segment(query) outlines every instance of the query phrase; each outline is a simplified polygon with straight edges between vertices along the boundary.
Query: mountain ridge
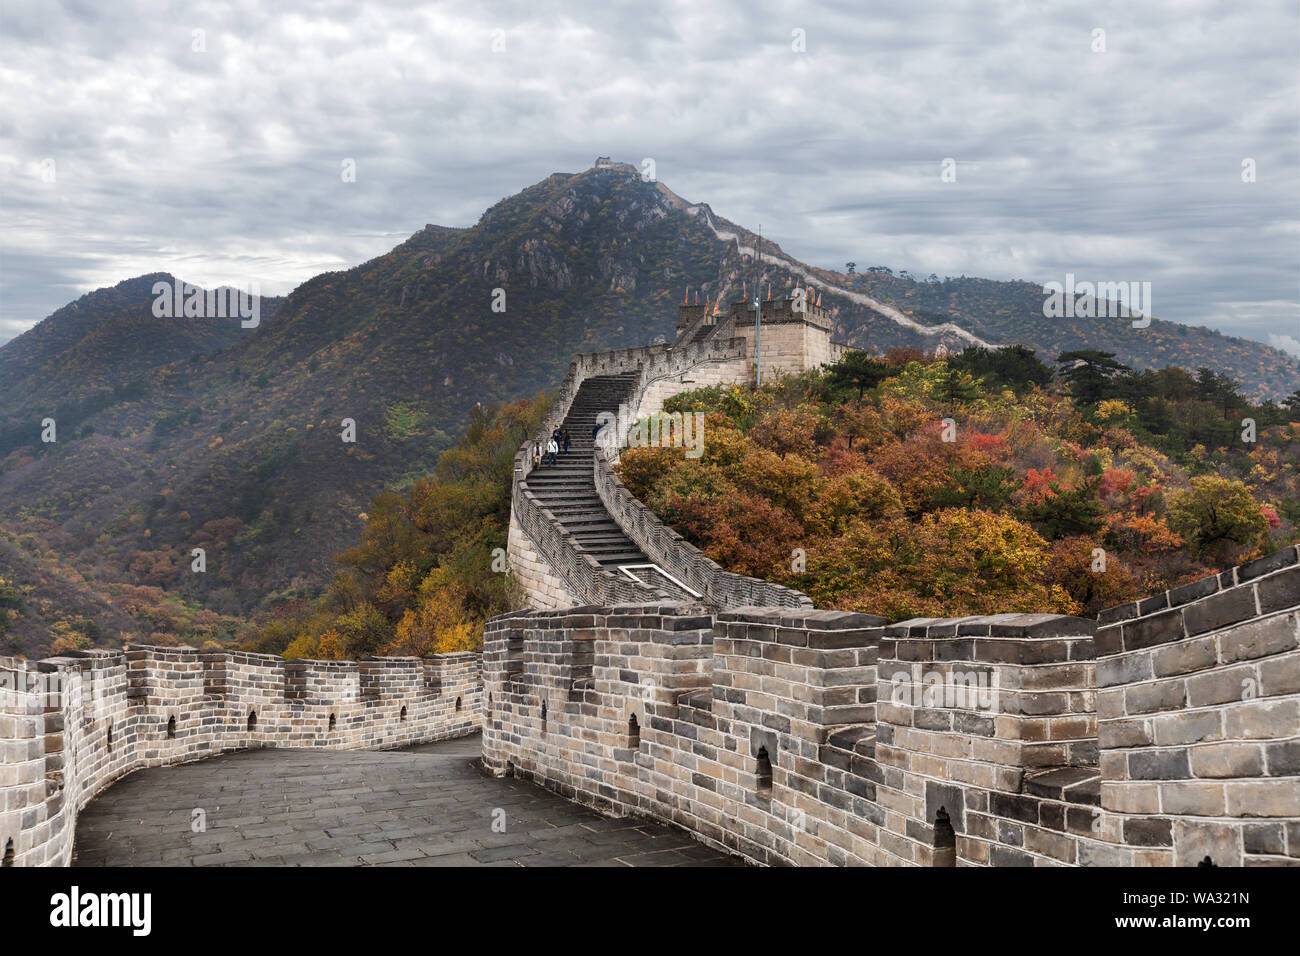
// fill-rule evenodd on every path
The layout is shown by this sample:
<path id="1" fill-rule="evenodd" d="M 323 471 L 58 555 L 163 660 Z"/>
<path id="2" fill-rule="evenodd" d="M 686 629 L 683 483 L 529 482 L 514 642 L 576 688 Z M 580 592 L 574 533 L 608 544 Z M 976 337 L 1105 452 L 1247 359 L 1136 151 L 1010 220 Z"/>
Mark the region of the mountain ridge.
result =
<path id="1" fill-rule="evenodd" d="M 637 346 L 672 337 L 684 288 L 714 301 L 738 298 L 743 288 L 813 283 L 834 320 L 833 338 L 876 351 L 899 347 L 959 349 L 974 338 L 1003 344 L 1021 326 L 1051 361 L 1064 344 L 1079 341 L 1130 358 L 1141 343 L 1159 342 L 1215 365 L 1204 334 L 1172 332 L 1158 319 L 1146 338 L 1134 339 L 1127 320 L 1087 327 L 1049 327 L 1031 286 L 961 278 L 928 284 L 881 272 L 852 275 L 805 265 L 764 237 L 762 266 L 743 255 L 758 237 L 622 163 L 556 174 L 490 206 L 473 227 L 426 226 L 384 254 L 349 269 L 315 275 L 283 297 L 265 299 L 258 328 L 191 335 L 184 324 L 145 321 L 154 273 L 85 295 L 0 348 L 0 523 L 106 582 L 148 583 L 221 613 L 247 613 L 286 597 L 310 595 L 328 580 L 332 555 L 354 544 L 370 499 L 425 472 L 470 424 L 470 410 L 554 389 L 575 352 Z M 72 399 L 77 417 L 52 446 L 39 441 L 39 412 Z M 1231 374 L 1265 355 L 1262 345 L 1236 341 Z M 1277 361 L 1277 395 L 1300 386 L 1300 368 Z M 191 574 L 188 555 L 194 546 L 207 548 L 208 571 Z M 355 422 L 357 442 L 343 442 L 344 418 Z M 120 328 L 111 317 L 137 316 Z M 108 346 L 87 352 L 87 338 Z"/>

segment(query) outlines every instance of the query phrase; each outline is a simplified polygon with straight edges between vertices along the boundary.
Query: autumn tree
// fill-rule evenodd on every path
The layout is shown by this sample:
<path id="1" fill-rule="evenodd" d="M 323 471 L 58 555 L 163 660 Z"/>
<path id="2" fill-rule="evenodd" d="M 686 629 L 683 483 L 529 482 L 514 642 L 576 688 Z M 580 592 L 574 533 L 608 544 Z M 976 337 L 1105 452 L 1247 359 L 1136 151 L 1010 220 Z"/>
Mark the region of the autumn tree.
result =
<path id="1" fill-rule="evenodd" d="M 1168 495 L 1169 526 L 1203 553 L 1221 548 L 1225 544 L 1248 545 L 1258 541 L 1268 532 L 1268 520 L 1261 512 L 1261 505 L 1241 481 L 1210 475 L 1192 477 L 1189 488 L 1173 492 Z"/>
<path id="2" fill-rule="evenodd" d="M 1094 405 L 1103 398 L 1108 396 L 1112 379 L 1131 370 L 1127 366 L 1115 360 L 1115 353 L 1087 349 L 1062 352 L 1056 360 L 1062 366 L 1061 375 L 1069 386 L 1071 395 L 1082 405 Z"/>
<path id="3" fill-rule="evenodd" d="M 981 396 L 982 390 L 974 381 L 968 372 L 948 364 L 940 373 L 934 391 L 935 400 L 947 408 L 971 401 Z"/>
<path id="4" fill-rule="evenodd" d="M 863 398 L 866 390 L 876 387 L 894 372 L 890 367 L 861 350 L 853 349 L 844 353 L 838 361 L 827 369 L 826 375 L 828 383 L 834 388 L 849 389 L 856 389 L 859 403 Z"/>
<path id="5" fill-rule="evenodd" d="M 1102 529 L 1104 508 L 1097 495 L 1101 476 L 1095 476 L 1084 481 L 1076 488 L 1067 488 L 1058 480 L 1049 480 L 1044 493 L 1022 504 L 1018 516 L 1030 522 L 1050 540 L 1079 535 L 1094 535 Z"/>
<path id="6" fill-rule="evenodd" d="M 989 348 L 981 346 L 971 346 L 956 354 L 948 357 L 949 367 L 967 372 L 975 378 L 986 380 L 992 384 L 1010 387 L 1018 393 L 1032 386 L 1047 387 L 1053 381 L 1053 369 L 1037 358 L 1034 351 L 1023 345 L 1016 344 L 999 348 Z"/>

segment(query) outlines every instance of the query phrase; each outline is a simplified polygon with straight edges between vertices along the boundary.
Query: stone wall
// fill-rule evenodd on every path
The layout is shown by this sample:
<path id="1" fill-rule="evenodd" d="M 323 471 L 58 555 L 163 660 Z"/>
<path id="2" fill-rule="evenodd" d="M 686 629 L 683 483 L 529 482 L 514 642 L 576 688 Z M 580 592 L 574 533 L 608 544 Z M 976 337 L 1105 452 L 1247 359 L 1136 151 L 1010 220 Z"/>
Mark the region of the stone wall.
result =
<path id="1" fill-rule="evenodd" d="M 808 323 L 763 324 L 760 339 L 761 364 L 765 382 L 771 376 L 779 372 L 794 374 L 834 361 L 828 330 Z M 746 352 L 750 357 L 747 381 L 753 381 L 754 373 L 752 360 L 755 331 L 752 325 L 737 325 L 736 336 L 745 342 Z"/>
<path id="2" fill-rule="evenodd" d="M 705 304 L 679 306 L 678 339 L 672 344 L 575 355 L 546 422 L 520 448 L 514 463 L 511 524 L 507 552 L 511 569 L 526 601 L 537 609 L 559 609 L 576 603 L 609 604 L 664 600 L 665 593 L 609 572 L 576 547 L 555 520 L 522 484 L 533 467 L 533 453 L 566 415 L 581 384 L 591 377 L 632 372 L 637 376 L 627 404 L 637 419 L 659 412 L 669 398 L 684 391 L 714 385 L 747 383 L 754 381 L 753 330 L 743 303 L 733 303 L 728 314 L 714 316 Z M 670 532 L 628 494 L 597 453 L 596 480 L 603 501 L 622 526 L 625 518 L 633 523 L 623 529 L 659 565 L 694 590 L 728 606 L 749 603 L 797 607 L 811 603 L 798 592 L 746 578 L 722 584 L 725 572 Z M 798 372 L 837 360 L 846 347 L 829 341 L 829 314 L 811 303 L 805 313 L 793 313 L 790 300 L 774 300 L 763 303 L 762 366 L 768 372 Z"/>
<path id="3" fill-rule="evenodd" d="M 1056 615 L 1006 615 L 884 624 L 880 617 L 805 609 L 749 608 L 710 613 L 704 606 L 650 605 L 521 612 L 491 620 L 485 630 L 484 763 L 496 774 L 515 774 L 614 814 L 647 816 L 686 827 L 703 841 L 763 863 L 893 865 L 1171 865 L 1300 865 L 1300 771 L 1296 764 L 1300 717 L 1300 565 L 1294 548 L 1195 585 L 1106 612 L 1099 622 Z"/>
<path id="4" fill-rule="evenodd" d="M 608 450 L 597 449 L 594 460 L 596 490 L 606 509 L 632 541 L 653 561 L 715 607 L 756 606 L 789 607 L 812 607 L 812 601 L 802 592 L 758 578 L 730 573 L 707 557 L 661 520 L 626 488 L 616 474 Z"/>
<path id="5" fill-rule="evenodd" d="M 1265 864 L 1300 855 L 1300 630 L 1300 567 L 1295 547 L 1154 597 L 1103 612 L 1096 641 L 1102 809 L 1131 815 L 1128 825 L 1142 828 L 1155 845 L 1172 846 L 1178 864 L 1192 864 L 1207 856 L 1217 865 Z"/>
<path id="6" fill-rule="evenodd" d="M 751 358 L 745 356 L 724 361 L 712 362 L 672 374 L 665 375 L 648 383 L 642 392 L 635 408 L 635 418 L 641 419 L 662 411 L 665 403 L 668 399 L 683 392 L 706 387 L 748 382 L 753 380 L 753 364 Z"/>
<path id="7" fill-rule="evenodd" d="M 532 607 L 549 610 L 566 608 L 578 603 L 571 591 L 538 551 L 527 533 L 522 530 L 513 508 L 508 529 L 507 550 L 507 561 L 516 585 Z"/>
<path id="8" fill-rule="evenodd" d="M 638 374 L 630 406 L 637 406 L 648 385 L 679 378 L 694 369 L 733 361 L 741 355 L 741 346 L 729 340 L 712 340 L 676 346 L 664 345 L 577 355 L 572 361 L 566 379 L 545 423 L 520 449 L 514 460 L 511 519 L 515 544 L 506 548 L 512 572 L 530 606 L 554 609 L 574 600 L 608 605 L 631 601 L 655 601 L 666 597 L 661 591 L 604 570 L 590 555 L 576 547 L 568 534 L 523 484 L 533 465 L 533 450 L 566 415 L 580 385 L 590 377 L 630 372 Z M 540 559 L 533 567 L 530 555 Z"/>
<path id="9" fill-rule="evenodd" d="M 270 655 L 133 645 L 124 651 L 97 650 L 33 663 L 0 657 L 0 848 L 6 865 L 67 865 L 71 859 L 76 815 L 100 791 L 135 769 L 186 762 L 226 751 L 254 747 L 317 747 L 333 749 L 393 748 L 467 734 L 479 729 L 482 715 L 481 660 L 477 654 L 461 653 L 423 658 L 376 658 L 358 662 L 289 661 Z"/>

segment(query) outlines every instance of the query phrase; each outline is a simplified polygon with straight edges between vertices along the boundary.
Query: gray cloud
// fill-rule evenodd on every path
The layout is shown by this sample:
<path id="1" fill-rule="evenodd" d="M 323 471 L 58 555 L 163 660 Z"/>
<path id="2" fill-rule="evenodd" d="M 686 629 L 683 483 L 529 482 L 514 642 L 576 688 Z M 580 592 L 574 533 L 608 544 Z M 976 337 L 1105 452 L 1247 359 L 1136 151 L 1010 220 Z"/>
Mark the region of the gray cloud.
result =
<path id="1" fill-rule="evenodd" d="M 636 163 L 654 157 L 659 178 L 680 194 L 773 238 L 798 259 L 825 266 L 882 264 L 915 272 L 1048 281 L 1065 277 L 1151 281 L 1158 316 L 1294 348 L 1300 339 L 1300 160 L 1295 133 L 1300 114 L 1295 73 L 1300 12 L 1287 2 L 1241 5 L 1203 0 L 1088 5 L 963 2 L 826 3 L 792 12 L 775 3 L 605 3 L 578 14 L 559 2 L 447 4 L 214 2 L 6 3 L 0 33 L 0 72 L 8 93 L 0 105 L 0 341 L 16 334 L 80 293 L 146 272 L 166 270 L 203 284 L 259 282 L 266 293 L 285 293 L 309 276 L 378 256 L 427 222 L 469 226 L 496 200 L 557 171 L 577 171 L 601 154 Z M 957 159 L 957 183 L 939 181 L 943 158 Z M 340 163 L 356 160 L 357 182 L 341 182 Z M 1256 161 L 1258 182 L 1240 181 L 1245 158 Z M 795 29 L 806 31 L 807 53 L 790 49 Z M 1090 50 L 1097 28 L 1105 30 L 1106 53 Z M 46 159 L 54 160 L 55 183 L 41 181 Z M 492 53 L 494 31 L 502 31 L 506 51 Z M 204 30 L 205 53 L 193 50 L 195 30 Z"/>

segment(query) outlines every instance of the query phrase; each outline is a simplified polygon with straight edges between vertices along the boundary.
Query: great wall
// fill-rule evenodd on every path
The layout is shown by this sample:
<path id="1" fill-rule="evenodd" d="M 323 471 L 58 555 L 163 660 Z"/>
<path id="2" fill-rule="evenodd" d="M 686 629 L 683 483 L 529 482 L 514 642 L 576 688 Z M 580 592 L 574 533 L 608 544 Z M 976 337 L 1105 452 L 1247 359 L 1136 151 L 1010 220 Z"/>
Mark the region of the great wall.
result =
<path id="1" fill-rule="evenodd" d="M 704 843 L 765 865 L 1220 866 L 1300 864 L 1300 554 L 1295 547 L 1089 619 L 1041 613 L 912 620 L 890 625 L 876 616 L 816 609 L 801 592 L 725 571 L 664 525 L 621 484 L 615 471 L 620 405 L 634 421 L 659 413 L 669 396 L 704 385 L 753 382 L 756 350 L 763 370 L 799 371 L 833 361 L 844 349 L 830 340 L 830 320 L 811 297 L 763 302 L 760 334 L 745 305 L 683 304 L 672 344 L 575 356 L 548 421 L 515 456 L 507 558 L 529 607 L 491 620 L 485 627 L 483 653 L 354 662 L 288 661 L 267 655 L 149 647 L 83 652 L 33 663 L 0 657 L 0 837 L 5 865 L 68 865 L 78 813 L 95 795 L 131 771 L 252 747 L 393 748 L 482 731 L 482 764 L 494 776 L 518 776 L 613 815 L 646 817 L 678 826 Z M 574 439 L 556 465 L 537 466 L 537 450 L 561 423 Z"/>

